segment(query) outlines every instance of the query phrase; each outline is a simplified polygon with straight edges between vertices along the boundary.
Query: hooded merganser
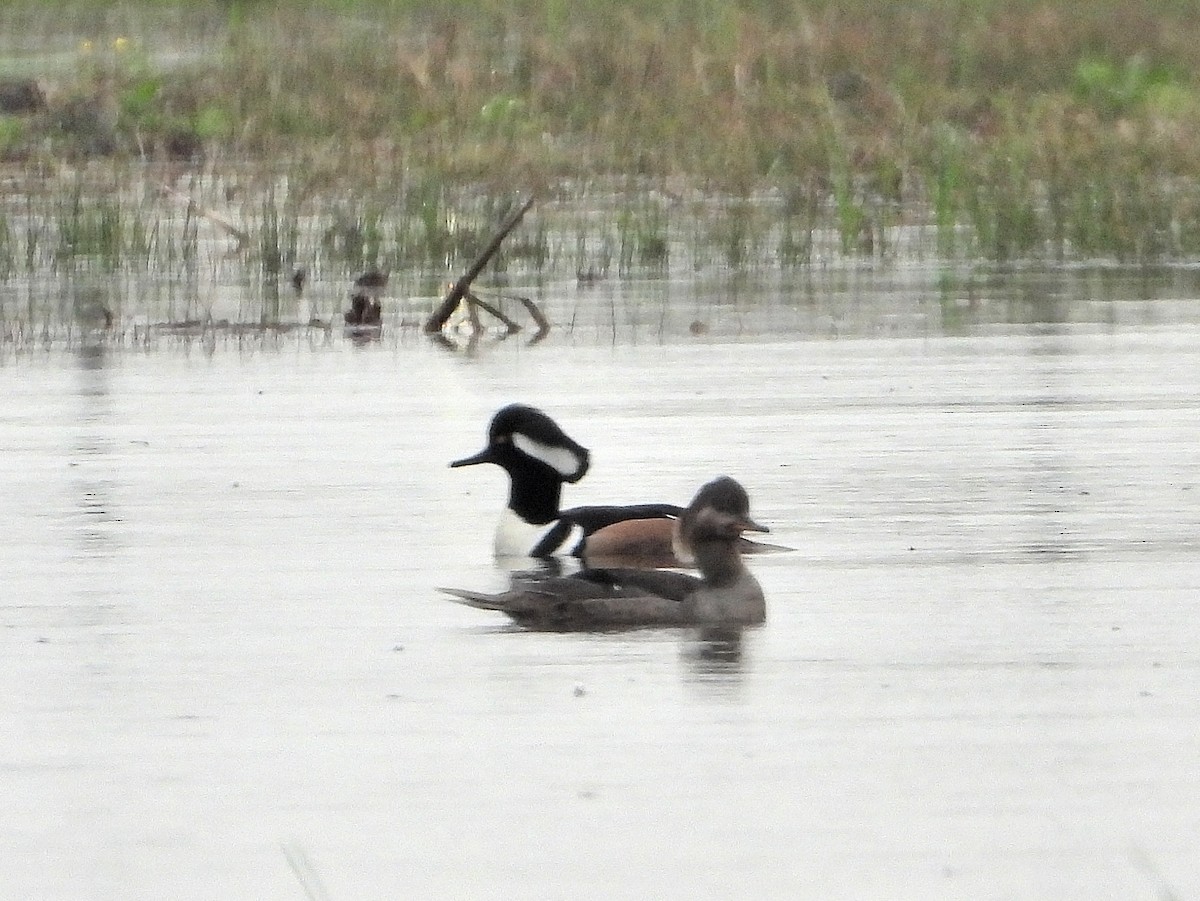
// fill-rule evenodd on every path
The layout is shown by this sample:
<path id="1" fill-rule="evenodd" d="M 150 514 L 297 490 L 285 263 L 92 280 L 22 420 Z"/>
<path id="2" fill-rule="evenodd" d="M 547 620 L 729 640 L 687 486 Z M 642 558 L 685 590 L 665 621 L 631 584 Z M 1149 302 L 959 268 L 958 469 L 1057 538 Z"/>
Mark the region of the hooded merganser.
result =
<path id="1" fill-rule="evenodd" d="M 765 601 L 761 587 L 742 561 L 739 545 L 742 531 L 768 531 L 749 517 L 749 498 L 740 483 L 724 475 L 703 486 L 681 517 L 680 536 L 695 558 L 701 577 L 670 571 L 609 568 L 599 569 L 586 568 L 569 576 L 538 579 L 518 578 L 508 592 L 489 594 L 453 589 L 440 589 L 471 607 L 501 611 L 522 625 L 536 628 L 573 629 L 700 624 L 751 625 L 765 621 Z"/>
<path id="2" fill-rule="evenodd" d="M 451 468 L 492 462 L 507 471 L 510 479 L 509 500 L 496 532 L 494 550 L 498 557 L 530 556 L 545 557 L 565 553 L 592 559 L 616 559 L 670 565 L 689 560 L 690 554 L 679 554 L 675 523 L 684 510 L 671 504 L 646 504 L 619 506 L 583 506 L 561 511 L 559 507 L 563 483 L 576 483 L 589 471 L 589 451 L 573 440 L 544 412 L 523 404 L 510 404 L 497 412 L 489 425 L 488 445 L 476 455 L 452 462 Z"/>

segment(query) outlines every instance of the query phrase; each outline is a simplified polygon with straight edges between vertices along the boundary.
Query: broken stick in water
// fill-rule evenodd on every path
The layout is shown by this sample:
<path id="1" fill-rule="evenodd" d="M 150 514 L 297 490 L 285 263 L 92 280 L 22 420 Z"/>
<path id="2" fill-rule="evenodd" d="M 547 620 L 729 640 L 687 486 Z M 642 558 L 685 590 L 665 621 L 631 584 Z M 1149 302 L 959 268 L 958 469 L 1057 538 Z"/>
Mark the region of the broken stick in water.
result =
<path id="1" fill-rule="evenodd" d="M 201 206 L 190 196 L 164 183 L 160 186 L 161 194 L 171 197 L 187 205 L 189 211 L 200 217 L 205 219 L 236 240 L 235 253 L 239 253 L 245 249 L 251 240 L 248 233 L 233 223 L 230 219 L 219 213 Z"/>
<path id="2" fill-rule="evenodd" d="M 532 195 L 506 219 L 484 249 L 461 278 L 453 285 L 440 306 L 434 311 L 426 322 L 424 329 L 426 334 L 439 334 L 464 298 L 477 304 L 478 300 L 469 298 L 470 285 L 492 258 L 508 234 L 513 230 L 536 200 Z"/>

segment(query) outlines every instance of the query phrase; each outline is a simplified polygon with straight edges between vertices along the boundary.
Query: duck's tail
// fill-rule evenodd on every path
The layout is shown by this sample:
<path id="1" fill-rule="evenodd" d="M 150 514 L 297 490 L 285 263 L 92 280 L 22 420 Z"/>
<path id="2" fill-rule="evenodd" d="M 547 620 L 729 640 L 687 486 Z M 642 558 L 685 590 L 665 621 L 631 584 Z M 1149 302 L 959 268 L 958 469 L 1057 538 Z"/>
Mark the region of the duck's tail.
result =
<path id="1" fill-rule="evenodd" d="M 461 589 L 439 587 L 438 590 L 448 595 L 457 602 L 479 609 L 502 611 L 506 610 L 506 604 L 503 595 L 495 595 Z"/>

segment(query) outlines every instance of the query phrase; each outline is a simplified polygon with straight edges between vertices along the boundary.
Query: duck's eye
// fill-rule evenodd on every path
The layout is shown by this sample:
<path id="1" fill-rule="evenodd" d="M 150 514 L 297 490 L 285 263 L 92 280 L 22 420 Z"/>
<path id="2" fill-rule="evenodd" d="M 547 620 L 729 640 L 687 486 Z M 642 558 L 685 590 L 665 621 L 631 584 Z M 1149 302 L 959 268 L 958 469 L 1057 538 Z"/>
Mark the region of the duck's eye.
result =
<path id="1" fill-rule="evenodd" d="M 494 443 L 499 444 L 505 444 L 511 442 L 511 435 L 503 434 L 498 436 L 494 439 Z"/>

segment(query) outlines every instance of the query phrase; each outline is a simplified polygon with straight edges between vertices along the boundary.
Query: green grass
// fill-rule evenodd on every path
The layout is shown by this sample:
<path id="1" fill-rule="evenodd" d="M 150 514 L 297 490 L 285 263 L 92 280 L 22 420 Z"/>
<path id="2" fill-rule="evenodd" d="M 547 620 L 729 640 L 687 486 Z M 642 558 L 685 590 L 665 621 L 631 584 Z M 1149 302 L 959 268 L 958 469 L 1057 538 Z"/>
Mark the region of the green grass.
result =
<path id="1" fill-rule="evenodd" d="M 445 268 L 469 256 L 489 228 L 496 205 L 523 191 L 579 199 L 598 183 L 615 184 L 625 197 L 609 223 L 566 223 L 575 245 L 561 255 L 545 220 L 534 220 L 515 237 L 510 262 L 573 269 L 610 256 L 622 273 L 687 264 L 677 251 L 679 235 L 691 236 L 693 258 L 731 266 L 806 265 L 825 229 L 842 256 L 887 256 L 899 223 L 927 226 L 941 256 L 990 259 L 1107 257 L 1135 262 L 1190 258 L 1200 251 L 1200 17 L 1182 0 L 1076 3 L 1060 0 L 915 0 L 911 3 L 639 0 L 442 0 L 249 0 L 201 3 L 10 0 L 0 12 L 0 76 L 43 78 L 51 108 L 40 116 L 0 117 L 0 168 L 17 169 L 29 185 L 66 167 L 127 173 L 139 165 L 238 184 L 238 191 L 204 201 L 236 215 L 253 231 L 252 255 L 270 277 L 305 254 L 337 267 Z M 189 238 L 156 220 L 161 208 L 124 199 L 80 205 L 78 191 L 52 178 L 51 224 L 16 228 L 20 189 L 5 200 L 7 272 L 50 255 L 93 255 L 111 267 L 188 254 Z M 647 187 L 712 201 L 722 220 L 694 228 L 683 220 L 704 204 L 665 206 L 646 196 Z"/>

